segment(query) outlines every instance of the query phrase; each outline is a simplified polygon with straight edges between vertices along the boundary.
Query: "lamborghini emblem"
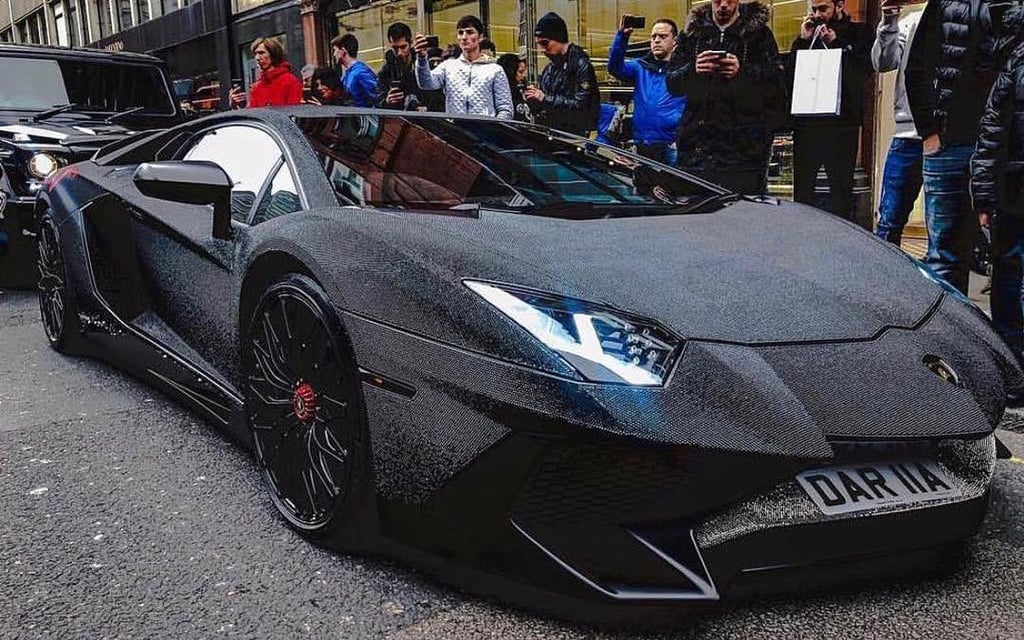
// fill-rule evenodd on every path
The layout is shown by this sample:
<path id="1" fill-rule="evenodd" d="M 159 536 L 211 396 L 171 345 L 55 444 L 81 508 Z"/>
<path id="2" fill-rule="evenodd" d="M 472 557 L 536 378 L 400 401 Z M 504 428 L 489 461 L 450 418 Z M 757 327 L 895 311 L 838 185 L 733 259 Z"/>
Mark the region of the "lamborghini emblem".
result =
<path id="1" fill-rule="evenodd" d="M 947 382 L 959 387 L 964 386 L 955 370 L 938 356 L 930 355 L 925 355 L 922 362 L 935 374 Z"/>

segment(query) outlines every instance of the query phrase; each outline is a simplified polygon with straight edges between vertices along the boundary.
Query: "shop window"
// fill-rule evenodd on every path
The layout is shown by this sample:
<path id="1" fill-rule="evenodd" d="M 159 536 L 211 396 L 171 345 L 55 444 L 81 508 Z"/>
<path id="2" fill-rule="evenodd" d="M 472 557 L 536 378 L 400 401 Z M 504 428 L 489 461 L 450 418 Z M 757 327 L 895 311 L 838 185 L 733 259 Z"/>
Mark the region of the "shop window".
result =
<path id="1" fill-rule="evenodd" d="M 138 0 L 138 10 L 139 22 L 140 24 L 148 21 L 151 19 L 149 3 L 148 0 Z"/>
<path id="2" fill-rule="evenodd" d="M 119 32 L 132 27 L 133 25 L 131 0 L 115 0 L 115 13 L 117 20 L 116 29 Z"/>
<path id="3" fill-rule="evenodd" d="M 415 0 L 401 0 L 387 4 L 366 7 L 357 10 L 338 14 L 338 33 L 331 36 L 347 33 L 352 33 L 359 41 L 358 58 L 376 71 L 384 65 L 384 54 L 387 49 L 386 33 L 389 26 L 396 22 L 402 22 L 410 26 L 414 34 L 419 30 L 418 14 Z M 446 36 L 442 35 L 441 39 L 443 47 Z M 454 26 L 451 37 L 454 38 Z"/>
<path id="4" fill-rule="evenodd" d="M 798 37 L 802 21 L 808 15 L 808 5 L 806 0 L 783 0 L 772 5 L 772 29 L 781 52 L 788 52 L 794 40 Z"/>
<path id="5" fill-rule="evenodd" d="M 239 13 L 247 11 L 264 5 L 274 1 L 275 0 L 233 0 L 234 13 Z M 199 0 L 185 0 L 185 4 L 198 1 Z"/>
<path id="6" fill-rule="evenodd" d="M 504 0 L 497 0 L 489 4 L 489 16 L 488 35 L 495 44 L 498 55 L 505 53 L 519 53 L 518 35 L 519 25 L 519 13 L 517 3 Z"/>
<path id="7" fill-rule="evenodd" d="M 56 31 L 57 44 L 60 46 L 70 46 L 71 42 L 69 36 L 69 32 L 67 18 L 64 11 L 64 5 L 59 2 L 52 5 L 52 9 Z"/>
<path id="8" fill-rule="evenodd" d="M 100 39 L 104 38 L 113 34 L 110 8 L 106 0 L 96 0 L 94 5 L 98 23 Z"/>
<path id="9" fill-rule="evenodd" d="M 178 0 L 160 0 L 161 15 L 165 15 L 177 10 L 179 8 L 178 4 Z"/>
<path id="10" fill-rule="evenodd" d="M 431 12 L 429 16 L 429 29 L 431 33 L 439 36 L 441 47 L 445 48 L 448 44 L 457 43 L 457 23 L 460 18 L 466 15 L 481 16 L 480 1 L 472 0 L 468 2 L 437 1 L 433 2 Z"/>
<path id="11" fill-rule="evenodd" d="M 84 0 L 70 0 L 68 4 L 69 27 L 72 46 L 81 46 L 91 41 L 88 22 L 85 18 L 87 15 Z"/>

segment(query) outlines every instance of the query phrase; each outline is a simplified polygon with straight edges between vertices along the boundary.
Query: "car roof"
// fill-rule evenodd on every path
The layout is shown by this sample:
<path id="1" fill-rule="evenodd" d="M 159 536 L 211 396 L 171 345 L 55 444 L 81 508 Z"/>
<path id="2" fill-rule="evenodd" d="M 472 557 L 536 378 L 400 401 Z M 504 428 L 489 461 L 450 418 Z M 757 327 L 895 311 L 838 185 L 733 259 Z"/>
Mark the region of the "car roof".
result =
<path id="1" fill-rule="evenodd" d="M 101 49 L 87 48 L 64 47 L 32 44 L 6 44 L 0 44 L 0 56 L 15 56 L 33 58 L 68 59 L 78 60 L 82 59 L 100 61 L 157 64 L 164 64 L 160 58 L 146 54 L 129 52 L 113 52 Z"/>

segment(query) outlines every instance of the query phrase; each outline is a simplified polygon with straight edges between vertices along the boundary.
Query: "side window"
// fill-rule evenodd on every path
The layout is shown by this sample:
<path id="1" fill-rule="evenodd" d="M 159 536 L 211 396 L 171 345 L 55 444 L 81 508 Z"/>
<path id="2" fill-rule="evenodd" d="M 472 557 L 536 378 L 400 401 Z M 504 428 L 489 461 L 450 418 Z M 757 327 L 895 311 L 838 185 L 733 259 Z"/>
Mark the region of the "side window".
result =
<path id="1" fill-rule="evenodd" d="M 270 186 L 265 192 L 251 222 L 254 225 L 279 216 L 299 211 L 301 207 L 300 199 L 287 163 L 282 163 L 277 171 Z"/>
<path id="2" fill-rule="evenodd" d="M 211 130 L 200 137 L 185 153 L 183 160 L 205 160 L 215 162 L 223 168 L 233 183 L 231 198 L 233 218 L 240 222 L 246 222 L 262 187 L 282 156 L 281 150 L 271 136 L 260 129 L 243 125 L 230 125 Z"/>

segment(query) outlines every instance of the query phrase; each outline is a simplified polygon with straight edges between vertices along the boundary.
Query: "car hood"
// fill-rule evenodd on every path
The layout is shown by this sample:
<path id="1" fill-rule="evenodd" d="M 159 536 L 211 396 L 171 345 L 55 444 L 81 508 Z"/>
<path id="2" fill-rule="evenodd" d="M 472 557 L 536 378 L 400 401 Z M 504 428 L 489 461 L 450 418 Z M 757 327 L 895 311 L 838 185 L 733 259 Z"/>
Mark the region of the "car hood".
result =
<path id="1" fill-rule="evenodd" d="M 921 321 L 943 293 L 901 251 L 834 217 L 797 204 L 766 204 L 742 201 L 711 214 L 682 215 L 578 221 L 483 211 L 475 218 L 466 219 L 426 214 L 401 214 L 412 223 L 405 225 L 383 216 L 385 238 L 404 247 L 400 270 L 416 281 L 439 280 L 455 286 L 467 279 L 511 283 L 610 306 L 654 319 L 684 338 L 748 344 L 837 341 L 872 338 L 888 327 L 912 327 Z"/>
<path id="2" fill-rule="evenodd" d="M 61 145 L 71 152 L 72 160 L 84 159 L 102 146 L 131 134 L 133 130 L 119 124 L 107 123 L 97 119 L 85 119 L 65 120 L 48 120 L 40 122 L 7 122 L 0 125 L 0 142 L 6 142 L 15 146 L 28 145 Z"/>
<path id="3" fill-rule="evenodd" d="M 474 217 L 345 209 L 281 218 L 259 225 L 267 251 L 287 251 L 309 265 L 343 310 L 362 365 L 419 387 L 436 387 L 444 377 L 498 399 L 495 411 L 513 416 L 519 405 L 561 407 L 564 422 L 670 443 L 801 456 L 824 454 L 827 440 L 959 437 L 989 432 L 1002 413 L 1006 390 L 1022 386 L 1013 356 L 975 310 L 948 295 L 900 251 L 838 218 L 800 205 L 738 202 L 712 214 L 574 221 L 483 211 Z M 465 280 L 509 283 L 601 303 L 655 320 L 686 340 L 678 362 L 665 388 L 572 384 L 578 373 L 469 288 Z M 929 354 L 950 364 L 962 383 L 953 385 L 926 366 Z M 435 354 L 425 344 L 454 346 Z"/>

